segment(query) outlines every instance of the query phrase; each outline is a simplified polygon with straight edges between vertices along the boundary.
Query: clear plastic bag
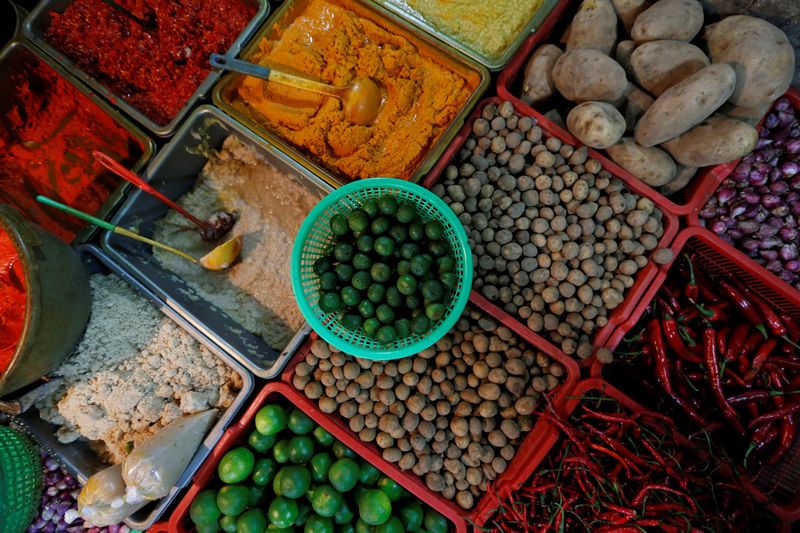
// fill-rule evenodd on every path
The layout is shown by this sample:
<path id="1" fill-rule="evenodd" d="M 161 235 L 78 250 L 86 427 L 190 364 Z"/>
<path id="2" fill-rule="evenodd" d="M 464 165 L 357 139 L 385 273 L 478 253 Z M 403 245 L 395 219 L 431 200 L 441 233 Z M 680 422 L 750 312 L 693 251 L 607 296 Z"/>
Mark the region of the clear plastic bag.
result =
<path id="1" fill-rule="evenodd" d="M 87 526 L 103 527 L 117 524 L 144 506 L 147 502 L 131 503 L 125 502 L 126 486 L 123 478 L 121 465 L 114 465 L 96 473 L 89 478 L 79 494 L 77 500 L 78 506 L 77 511 L 71 509 L 65 513 L 65 521 L 70 524 L 79 516 L 83 518 Z"/>
<path id="2" fill-rule="evenodd" d="M 130 504 L 159 499 L 167 495 L 178 480 L 198 448 L 216 417 L 217 410 L 210 410 L 183 417 L 162 428 L 134 449 L 122 464 L 122 476 L 127 486 L 125 500 Z"/>

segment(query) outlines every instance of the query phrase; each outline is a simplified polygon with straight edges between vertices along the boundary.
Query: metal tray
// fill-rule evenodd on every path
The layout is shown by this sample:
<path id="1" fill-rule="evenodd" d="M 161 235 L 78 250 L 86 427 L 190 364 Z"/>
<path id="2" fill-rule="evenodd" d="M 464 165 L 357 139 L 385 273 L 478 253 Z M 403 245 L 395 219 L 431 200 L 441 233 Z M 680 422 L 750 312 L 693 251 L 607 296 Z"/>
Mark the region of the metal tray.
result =
<path id="1" fill-rule="evenodd" d="M 345 8 L 358 9 L 359 14 L 368 18 L 385 28 L 408 39 L 418 47 L 422 53 L 441 59 L 446 66 L 463 75 L 479 75 L 479 82 L 457 116 L 440 136 L 413 174 L 410 181 L 417 182 L 430 170 L 442 154 L 490 83 L 490 75 L 485 67 L 405 22 L 402 18 L 367 0 L 338 0 Z M 243 76 L 231 73 L 224 75 L 213 91 L 213 103 L 302 164 L 306 168 L 335 188 L 354 180 L 329 169 L 263 126 L 257 117 L 232 102 L 231 92 L 237 88 Z M 293 20 L 304 6 L 307 0 L 286 0 L 252 39 L 249 45 L 242 51 L 241 56 L 246 59 L 252 56 L 263 38 L 272 38 L 281 32 L 287 20 Z"/>
<path id="2" fill-rule="evenodd" d="M 270 346 L 259 336 L 247 331 L 229 317 L 224 311 L 197 297 L 193 289 L 172 273 L 162 268 L 153 258 L 150 246 L 106 232 L 102 240 L 102 246 L 112 259 L 117 262 L 196 327 L 259 377 L 270 379 L 278 374 L 308 328 L 305 324 L 292 341 L 280 352 Z M 208 160 L 195 149 L 201 142 L 200 131 L 211 149 L 219 147 L 227 136 L 235 135 L 278 168 L 296 175 L 308 187 L 324 195 L 332 189 L 310 172 L 214 107 L 202 105 L 187 119 L 174 138 L 158 153 L 143 178 L 174 201 L 193 188 L 198 174 Z M 115 224 L 125 227 L 137 227 L 141 234 L 152 236 L 155 222 L 163 218 L 169 209 L 164 204 L 140 190 L 136 190 L 129 197 L 114 219 Z M 270 275 L 266 264 L 265 275 Z"/>
<path id="3" fill-rule="evenodd" d="M 134 530 L 146 530 L 161 517 L 182 489 L 189 483 L 222 436 L 248 398 L 254 387 L 253 377 L 231 357 L 219 349 L 183 318 L 106 256 L 100 249 L 92 245 L 84 245 L 77 248 L 89 274 L 102 273 L 113 273 L 124 280 L 168 317 L 176 323 L 200 343 L 220 358 L 241 376 L 243 385 L 230 407 L 225 411 L 207 436 L 168 496 L 152 503 L 131 516 L 125 523 Z M 56 426 L 44 421 L 39 417 L 37 409 L 32 409 L 13 419 L 14 425 L 36 440 L 39 445 L 59 462 L 83 484 L 95 472 L 107 466 L 98 459 L 85 442 L 74 443 L 67 445 L 60 443 L 55 436 Z"/>
<path id="4" fill-rule="evenodd" d="M 490 71 L 499 71 L 505 66 L 523 42 L 531 33 L 535 32 L 556 5 L 559 0 L 544 0 L 539 8 L 519 33 L 499 55 L 493 56 L 488 56 L 476 50 L 449 34 L 436 28 L 417 12 L 395 0 L 372 0 L 413 25 L 441 40 L 471 58 L 486 66 Z"/>
<path id="5" fill-rule="evenodd" d="M 0 50 L 0 72 L 4 73 L 3 79 L 7 78 L 8 71 L 7 63 L 13 60 L 15 54 L 27 52 L 50 67 L 71 84 L 82 94 L 105 113 L 109 115 L 140 143 L 142 150 L 142 155 L 136 163 L 131 168 L 133 172 L 137 173 L 144 168 L 155 152 L 155 144 L 144 132 L 73 76 L 68 73 L 66 69 L 34 47 L 24 41 L 14 39 Z M 123 200 L 127 192 L 132 187 L 125 181 L 120 178 L 120 184 L 109 196 L 106 201 L 94 215 L 103 219 L 110 217 Z M 88 225 L 77 233 L 71 244 L 75 246 L 87 243 L 100 231 L 94 225 Z M 7 94 L 5 99 L 0 99 L 0 113 L 4 113 L 8 101 Z"/>
<path id="6" fill-rule="evenodd" d="M 159 137 L 170 137 L 184 118 L 197 103 L 208 94 L 221 75 L 220 71 L 212 70 L 204 79 L 178 113 L 165 125 L 157 124 L 117 94 L 113 92 L 93 77 L 79 69 L 72 60 L 44 40 L 44 33 L 49 25 L 51 12 L 62 13 L 73 0 L 41 0 L 24 22 L 22 29 L 23 35 L 60 64 L 71 74 L 78 78 L 145 127 Z M 256 13 L 227 50 L 227 55 L 237 55 L 258 27 L 269 15 L 269 0 L 249 0 L 258 6 Z"/>

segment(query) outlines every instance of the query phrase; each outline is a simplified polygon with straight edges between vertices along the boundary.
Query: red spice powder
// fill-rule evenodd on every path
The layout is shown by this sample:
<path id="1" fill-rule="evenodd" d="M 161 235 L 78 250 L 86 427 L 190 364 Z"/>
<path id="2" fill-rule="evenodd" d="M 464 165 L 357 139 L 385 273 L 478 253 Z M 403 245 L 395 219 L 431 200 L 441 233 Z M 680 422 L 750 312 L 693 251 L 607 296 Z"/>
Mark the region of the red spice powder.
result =
<path id="1" fill-rule="evenodd" d="M 10 236 L 0 227 L 0 374 L 5 372 L 15 352 L 24 324 L 26 305 L 26 287 L 22 265 Z"/>
<path id="2" fill-rule="evenodd" d="M 256 12 L 255 2 L 242 0 L 115 0 L 144 22 L 154 22 L 156 29 L 150 30 L 100 0 L 75 0 L 61 14 L 53 13 L 51 23 L 45 34 L 46 41 L 72 59 L 77 66 L 160 125 L 167 124 L 180 110 L 209 73 L 208 57 L 212 52 L 221 53 L 226 51 Z"/>
<path id="3" fill-rule="evenodd" d="M 89 213 L 95 214 L 122 181 L 93 160 L 92 150 L 101 150 L 130 167 L 144 154 L 141 143 L 71 84 L 29 50 L 19 47 L 10 61 L 3 66 L 4 76 L 0 81 L 0 93 L 11 103 L 2 105 L 0 113 L 0 202 L 11 204 L 29 219 L 39 224 L 66 242 L 70 242 L 85 224 L 76 218 L 40 204 L 34 199 L 37 194 L 45 195 Z"/>

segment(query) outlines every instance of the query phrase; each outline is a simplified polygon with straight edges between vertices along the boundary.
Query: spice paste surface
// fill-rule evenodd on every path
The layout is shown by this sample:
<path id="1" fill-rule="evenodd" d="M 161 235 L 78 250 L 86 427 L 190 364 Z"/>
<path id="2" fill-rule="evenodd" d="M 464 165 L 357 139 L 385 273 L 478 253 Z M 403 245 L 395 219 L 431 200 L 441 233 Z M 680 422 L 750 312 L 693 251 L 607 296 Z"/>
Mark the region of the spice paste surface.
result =
<path id="1" fill-rule="evenodd" d="M 24 325 L 26 306 L 26 286 L 22 264 L 11 238 L 4 230 L 0 227 L 0 375 L 5 372 L 15 352 Z"/>

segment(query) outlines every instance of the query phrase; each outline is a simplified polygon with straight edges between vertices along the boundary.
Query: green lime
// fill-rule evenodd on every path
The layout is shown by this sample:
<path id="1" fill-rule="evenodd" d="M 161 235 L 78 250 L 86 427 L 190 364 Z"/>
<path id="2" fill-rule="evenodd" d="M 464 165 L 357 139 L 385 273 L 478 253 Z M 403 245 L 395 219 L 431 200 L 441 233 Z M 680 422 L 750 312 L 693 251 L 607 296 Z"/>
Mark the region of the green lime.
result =
<path id="1" fill-rule="evenodd" d="M 443 256 L 436 259 L 437 264 L 439 273 L 454 272 L 456 268 L 456 263 L 455 259 L 451 256 Z"/>
<path id="2" fill-rule="evenodd" d="M 417 281 L 415 277 L 409 274 L 405 274 L 400 276 L 397 281 L 396 286 L 399 292 L 404 295 L 410 295 L 415 293 L 417 289 Z"/>
<path id="3" fill-rule="evenodd" d="M 348 264 L 341 263 L 334 266 L 334 271 L 341 282 L 345 283 L 349 283 L 354 273 L 354 269 L 352 265 Z"/>
<path id="4" fill-rule="evenodd" d="M 251 448 L 260 453 L 265 453 L 274 445 L 275 439 L 275 435 L 265 435 L 256 430 L 252 432 L 248 438 L 248 444 Z"/>
<path id="5" fill-rule="evenodd" d="M 408 239 L 408 231 L 406 227 L 399 224 L 395 224 L 389 229 L 388 235 L 399 245 L 407 241 Z"/>
<path id="6" fill-rule="evenodd" d="M 375 311 L 377 319 L 384 324 L 388 324 L 394 322 L 395 314 L 391 307 L 386 304 L 382 304 L 377 307 Z"/>
<path id="7" fill-rule="evenodd" d="M 411 335 L 412 331 L 411 332 L 410 320 L 403 318 L 395 322 L 394 326 L 397 333 L 398 339 L 403 339 Z"/>
<path id="8" fill-rule="evenodd" d="M 436 241 L 431 241 L 428 245 L 428 249 L 431 254 L 437 258 L 445 256 L 450 253 L 450 248 L 446 241 L 442 240 L 438 240 Z"/>
<path id="9" fill-rule="evenodd" d="M 190 518 L 196 524 L 200 524 L 217 523 L 222 513 L 218 507 L 216 501 L 217 491 L 212 489 L 203 491 L 198 494 L 193 501 L 190 507 Z"/>
<path id="10" fill-rule="evenodd" d="M 373 250 L 374 240 L 373 236 L 367 235 L 361 235 L 356 242 L 356 246 L 358 250 L 364 253 L 368 253 Z"/>
<path id="11" fill-rule="evenodd" d="M 410 224 L 408 230 L 409 238 L 414 241 L 418 241 L 422 240 L 425 236 L 425 227 L 423 223 L 417 220 Z"/>
<path id="12" fill-rule="evenodd" d="M 314 488 L 311 498 L 311 503 L 315 512 L 321 516 L 326 517 L 333 517 L 341 505 L 343 500 L 342 494 L 330 485 L 321 485 Z"/>
<path id="13" fill-rule="evenodd" d="M 424 521 L 424 528 L 430 533 L 447 533 L 448 527 L 447 520 L 439 513 L 431 509 L 428 509 L 425 514 Z"/>
<path id="14" fill-rule="evenodd" d="M 304 533 L 334 533 L 334 525 L 330 518 L 321 516 L 314 514 L 316 515 L 309 516 L 305 524 Z"/>
<path id="15" fill-rule="evenodd" d="M 422 283 L 421 290 L 423 297 L 427 300 L 434 301 L 438 301 L 442 299 L 444 295 L 444 290 L 441 283 L 435 280 L 429 280 Z"/>
<path id="16" fill-rule="evenodd" d="M 319 305 L 322 310 L 327 313 L 333 312 L 337 312 L 342 310 L 344 305 L 340 296 L 340 295 L 335 292 L 324 292 L 321 296 L 319 301 Z"/>
<path id="17" fill-rule="evenodd" d="M 365 318 L 369 318 L 375 315 L 375 307 L 373 303 L 369 300 L 362 300 L 358 305 L 358 309 L 360 314 Z M 366 328 L 366 323 L 364 324 L 365 328 Z"/>
<path id="18" fill-rule="evenodd" d="M 417 276 L 423 276 L 429 272 L 432 262 L 432 258 L 426 254 L 421 255 L 417 255 L 412 257 L 410 261 L 411 269 L 411 273 Z"/>
<path id="19" fill-rule="evenodd" d="M 388 344 L 394 342 L 397 338 L 397 332 L 393 327 L 388 325 L 383 325 L 376 333 L 376 339 L 380 342 L 384 344 Z"/>
<path id="20" fill-rule="evenodd" d="M 365 320 L 363 325 L 363 329 L 364 335 L 371 338 L 375 337 L 376 334 L 381 325 L 380 321 L 376 318 L 372 317 Z"/>
<path id="21" fill-rule="evenodd" d="M 361 209 L 367 213 L 370 217 L 374 217 L 378 215 L 379 211 L 376 199 L 368 199 L 361 205 Z"/>
<path id="22" fill-rule="evenodd" d="M 237 524 L 238 516 L 223 516 L 219 521 L 219 525 L 225 533 L 237 533 Z"/>
<path id="23" fill-rule="evenodd" d="M 399 291 L 395 286 L 391 286 L 386 289 L 386 300 L 389 305 L 396 308 L 403 306 L 403 297 Z"/>
<path id="24" fill-rule="evenodd" d="M 348 504 L 346 500 L 343 500 L 342 503 L 337 511 L 334 516 L 334 522 L 339 525 L 345 524 L 351 522 L 355 516 L 353 511 Z"/>
<path id="25" fill-rule="evenodd" d="M 392 513 L 392 506 L 390 498 L 381 490 L 373 489 L 368 489 L 361 497 L 358 503 L 360 519 L 370 525 L 379 525 L 387 521 L 390 517 Z"/>
<path id="26" fill-rule="evenodd" d="M 371 485 L 377 482 L 381 476 L 381 472 L 375 467 L 370 463 L 366 461 L 360 461 L 360 482 L 365 485 Z"/>
<path id="27" fill-rule="evenodd" d="M 225 485 L 218 491 L 216 500 L 217 506 L 223 515 L 236 516 L 242 513 L 247 506 L 249 498 L 249 490 L 243 485 Z"/>
<path id="28" fill-rule="evenodd" d="M 435 220 L 431 220 L 425 224 L 425 234 L 428 238 L 432 240 L 436 240 L 441 239 L 444 233 L 444 227 L 439 221 Z"/>
<path id="29" fill-rule="evenodd" d="M 423 301 L 418 294 L 414 294 L 406 297 L 405 300 L 405 304 L 406 308 L 412 310 L 418 309 L 423 306 Z"/>
<path id="30" fill-rule="evenodd" d="M 259 458 L 255 463 L 252 475 L 252 482 L 259 486 L 264 486 L 270 483 L 273 479 L 277 470 L 277 465 L 274 460 L 267 458 Z"/>
<path id="31" fill-rule="evenodd" d="M 280 479 L 279 483 L 281 495 L 287 498 L 292 499 L 300 498 L 306 493 L 310 486 L 311 482 L 311 475 L 305 466 L 298 465 L 296 466 L 287 466 L 280 469 Z"/>
<path id="32" fill-rule="evenodd" d="M 264 533 L 267 526 L 267 520 L 262 510 L 257 508 L 252 508 L 240 515 L 237 521 L 237 533 Z"/>
<path id="33" fill-rule="evenodd" d="M 390 279 L 391 273 L 391 268 L 387 264 L 380 262 L 376 262 L 371 266 L 370 271 L 371 276 L 374 281 L 380 283 L 384 283 Z"/>
<path id="34" fill-rule="evenodd" d="M 344 242 L 339 242 L 334 248 L 333 254 L 337 261 L 347 262 L 351 260 L 353 256 L 354 252 L 353 247 L 350 243 Z"/>
<path id="35" fill-rule="evenodd" d="M 289 453 L 290 446 L 289 443 L 289 439 L 282 439 L 275 444 L 273 448 L 273 457 L 277 463 L 282 464 L 289 462 L 290 458 Z"/>
<path id="36" fill-rule="evenodd" d="M 327 479 L 329 469 L 333 462 L 332 456 L 326 452 L 322 452 L 315 455 L 310 461 L 311 477 L 315 483 L 319 483 Z"/>
<path id="37" fill-rule="evenodd" d="M 376 253 L 382 256 L 386 257 L 390 256 L 394 253 L 395 249 L 395 241 L 391 237 L 383 236 L 379 236 L 375 241 L 374 248 Z"/>
<path id="38" fill-rule="evenodd" d="M 379 303 L 383 301 L 385 297 L 385 288 L 382 284 L 378 283 L 373 283 L 368 289 L 367 296 L 370 301 L 374 303 Z"/>
<path id="39" fill-rule="evenodd" d="M 321 257 L 315 261 L 314 266 L 314 270 L 317 275 L 321 275 L 329 271 L 333 268 L 333 264 L 329 257 Z"/>
<path id="40" fill-rule="evenodd" d="M 377 526 L 375 532 L 378 533 L 404 533 L 405 529 L 400 519 L 396 516 L 392 516 L 385 522 Z"/>
<path id="41" fill-rule="evenodd" d="M 298 515 L 295 521 L 294 526 L 303 526 L 307 520 L 312 514 L 312 510 L 310 506 L 303 503 L 298 503 Z"/>
<path id="42" fill-rule="evenodd" d="M 385 215 L 394 215 L 397 210 L 398 206 L 397 200 L 394 196 L 386 195 L 378 199 L 377 203 L 380 212 Z"/>
<path id="43" fill-rule="evenodd" d="M 418 529 L 422 526 L 424 512 L 420 503 L 416 500 L 411 500 L 403 505 L 400 509 L 398 514 L 406 530 L 411 531 Z"/>
<path id="44" fill-rule="evenodd" d="M 260 506 L 263 502 L 268 489 L 266 486 L 250 485 L 249 490 L 248 507 L 253 507 Z"/>
<path id="45" fill-rule="evenodd" d="M 334 235 L 341 236 L 347 233 L 348 229 L 348 222 L 346 217 L 340 214 L 337 214 L 330 218 L 330 226 L 331 230 Z"/>
<path id="46" fill-rule="evenodd" d="M 280 528 L 272 524 L 269 524 L 266 529 L 265 532 L 272 533 L 295 533 L 295 531 L 294 527 Z"/>
<path id="47" fill-rule="evenodd" d="M 453 272 L 445 272 L 440 275 L 440 279 L 442 283 L 446 289 L 453 290 L 457 288 L 458 284 L 458 275 Z"/>
<path id="48" fill-rule="evenodd" d="M 287 419 L 287 425 L 290 431 L 291 431 L 297 435 L 305 435 L 312 432 L 316 426 L 315 422 L 299 409 L 295 407 L 291 411 Z"/>
<path id="49" fill-rule="evenodd" d="M 373 221 L 371 225 L 371 229 L 372 233 L 376 235 L 380 235 L 388 231 L 391 226 L 391 222 L 388 218 L 384 216 L 380 216 Z"/>
<path id="50" fill-rule="evenodd" d="M 371 276 L 369 272 L 365 271 L 357 271 L 351 279 L 351 283 L 354 288 L 360 291 L 367 290 L 372 282 Z"/>
<path id="51" fill-rule="evenodd" d="M 353 267 L 357 270 L 367 270 L 372 266 L 372 261 L 369 256 L 364 253 L 359 252 L 354 255 L 352 261 Z"/>
<path id="52" fill-rule="evenodd" d="M 351 230 L 355 232 L 360 232 L 365 230 L 369 224 L 369 217 L 366 212 L 360 209 L 355 209 L 347 216 L 348 225 Z"/>
<path id="53" fill-rule="evenodd" d="M 398 275 L 402 276 L 410 273 L 410 262 L 406 260 L 400 260 L 397 264 L 396 270 L 397 270 Z"/>
<path id="54" fill-rule="evenodd" d="M 431 322 L 436 322 L 440 320 L 444 317 L 446 310 L 445 306 L 440 303 L 432 303 L 426 306 L 425 313 L 428 318 Z"/>
<path id="55" fill-rule="evenodd" d="M 355 528 L 356 533 L 374 533 L 376 528 L 375 527 L 366 523 L 366 522 L 359 518 L 356 523 Z"/>
<path id="56" fill-rule="evenodd" d="M 420 314 L 411 319 L 411 329 L 415 334 L 419 335 L 423 335 L 430 330 L 430 321 L 424 314 Z"/>
<path id="57" fill-rule="evenodd" d="M 350 458 L 342 458 L 332 464 L 328 473 L 328 478 L 332 486 L 340 492 L 347 492 L 353 489 L 358 481 L 360 473 L 358 463 L 354 460 Z"/>
<path id="58" fill-rule="evenodd" d="M 335 273 L 331 272 L 324 272 L 320 277 L 320 290 L 327 291 L 334 291 L 337 287 L 339 283 L 338 278 Z"/>
<path id="59" fill-rule="evenodd" d="M 361 296 L 358 290 L 351 286 L 346 286 L 342 288 L 340 295 L 344 305 L 349 306 L 354 306 L 358 304 L 361 300 Z"/>
<path id="60" fill-rule="evenodd" d="M 269 518 L 270 523 L 278 527 L 283 528 L 289 527 L 293 525 L 299 511 L 297 504 L 294 500 L 283 497 L 278 497 L 270 503 L 267 514 Z"/>
<path id="61" fill-rule="evenodd" d="M 223 483 L 230 484 L 234 484 L 243 481 L 250 476 L 254 466 L 255 460 L 253 453 L 247 447 L 238 447 L 229 451 L 223 456 L 218 465 L 218 476 Z"/>
<path id="62" fill-rule="evenodd" d="M 222 530 L 218 521 L 213 523 L 204 523 L 196 524 L 197 533 L 218 533 Z"/>
<path id="63" fill-rule="evenodd" d="M 411 222 L 416 219 L 417 215 L 415 207 L 411 204 L 406 202 L 401 202 L 395 214 L 398 221 L 402 223 L 407 224 Z"/>
<path id="64" fill-rule="evenodd" d="M 400 255 L 402 258 L 410 261 L 413 257 L 417 256 L 420 252 L 419 246 L 415 243 L 409 242 L 405 242 L 400 247 Z"/>
<path id="65" fill-rule="evenodd" d="M 333 436 L 326 430 L 320 426 L 318 426 L 312 431 L 313 435 L 320 444 L 325 447 L 330 446 L 335 440 Z"/>
<path id="66" fill-rule="evenodd" d="M 386 476 L 382 476 L 378 482 L 378 488 L 388 495 L 391 501 L 395 501 L 402 497 L 404 490 L 399 484 L 390 478 Z"/>
<path id="67" fill-rule="evenodd" d="M 278 497 L 283 495 L 281 487 L 283 474 L 283 468 L 280 468 L 273 479 L 272 485 L 273 491 Z"/>
<path id="68" fill-rule="evenodd" d="M 361 316 L 354 314 L 347 314 L 342 318 L 341 323 L 343 327 L 349 330 L 354 331 L 358 330 L 363 325 L 363 320 Z"/>
<path id="69" fill-rule="evenodd" d="M 345 458 L 343 457 L 355 458 L 357 457 L 355 453 L 341 442 L 337 440 L 333 443 L 332 449 L 334 456 L 338 459 Z"/>

